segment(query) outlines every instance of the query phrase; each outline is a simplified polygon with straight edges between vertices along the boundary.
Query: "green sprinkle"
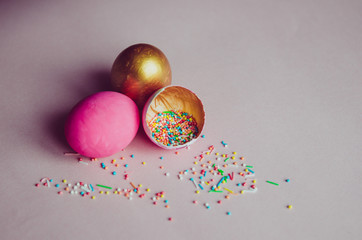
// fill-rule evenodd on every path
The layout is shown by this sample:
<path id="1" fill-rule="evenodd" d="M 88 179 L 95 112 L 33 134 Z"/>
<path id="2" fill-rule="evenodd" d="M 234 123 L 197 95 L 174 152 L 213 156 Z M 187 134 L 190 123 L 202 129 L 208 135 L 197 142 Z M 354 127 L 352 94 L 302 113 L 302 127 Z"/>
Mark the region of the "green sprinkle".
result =
<path id="1" fill-rule="evenodd" d="M 213 164 L 212 167 L 215 167 L 215 164 Z"/>
<path id="2" fill-rule="evenodd" d="M 229 158 L 229 157 L 225 159 L 224 162 L 226 162 Z"/>
<path id="3" fill-rule="evenodd" d="M 279 185 L 280 184 L 276 183 L 270 181 L 266 181 L 266 182 L 274 185 L 279 186 Z"/>
<path id="4" fill-rule="evenodd" d="M 208 192 L 210 193 L 211 192 L 215 192 L 220 193 L 224 191 L 209 190 Z"/>
<path id="5" fill-rule="evenodd" d="M 220 175 L 223 175 L 224 171 L 220 169 L 217 170 L 222 174 Z"/>
<path id="6" fill-rule="evenodd" d="M 110 187 L 106 186 L 97 184 L 96 186 L 108 189 L 113 189 Z"/>
<path id="7" fill-rule="evenodd" d="M 162 113 L 166 113 L 173 114 L 173 112 L 171 111 L 165 111 Z"/>
<path id="8" fill-rule="evenodd" d="M 245 167 L 249 168 L 253 168 L 253 166 L 248 165 Z"/>

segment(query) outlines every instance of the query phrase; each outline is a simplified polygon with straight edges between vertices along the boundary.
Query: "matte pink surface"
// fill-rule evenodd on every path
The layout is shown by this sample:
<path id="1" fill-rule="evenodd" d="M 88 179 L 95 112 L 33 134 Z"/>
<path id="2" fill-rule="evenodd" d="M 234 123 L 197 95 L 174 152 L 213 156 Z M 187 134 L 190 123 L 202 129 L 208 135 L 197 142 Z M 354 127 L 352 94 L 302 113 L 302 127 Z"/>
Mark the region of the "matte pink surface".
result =
<path id="1" fill-rule="evenodd" d="M 0 194 L 0 240 L 94 240 L 105 239 L 134 240 L 233 240 L 237 239 L 250 240 L 360 240 L 362 233 L 362 163 L 362 123 L 361 119 L 362 99 L 362 0 L 237 0 L 223 1 L 217 0 L 91 1 L 87 0 L 39 1 L 0 1 Z M 109 82 L 111 67 L 118 53 L 127 47 L 138 42 L 149 43 L 163 50 L 170 63 L 173 75 L 173 84 L 192 89 L 203 102 L 207 118 L 203 132 L 206 138 L 200 138 L 187 149 L 165 150 L 151 143 L 141 127 L 134 139 L 124 150 L 95 162 L 83 158 L 88 165 L 79 163 L 76 156 L 64 156 L 64 152 L 72 151 L 64 137 L 64 124 L 70 110 L 80 100 L 92 94 L 111 89 Z M 222 204 L 217 203 L 219 195 L 205 192 L 195 193 L 196 188 L 186 176 L 182 182 L 177 176 L 179 172 L 194 167 L 194 156 L 198 156 L 212 144 L 220 154 L 236 151 L 246 163 L 252 165 L 257 177 L 257 193 L 226 198 L 222 192 Z M 57 187 L 34 187 L 44 177 L 52 178 L 55 184 L 66 178 L 72 184 L 78 181 L 115 187 L 130 188 L 130 182 L 152 190 L 142 199 L 133 195 L 133 200 L 111 193 L 107 195 L 97 193 L 96 199 L 68 194 L 57 195 Z M 152 205 L 151 193 L 163 190 L 170 206 Z M 129 166 L 119 165 L 116 177 L 99 166 L 100 160 L 110 166 L 112 159 Z M 124 171 L 129 171 L 129 181 L 123 178 Z M 279 183 L 279 186 L 268 184 L 267 180 Z M 205 202 L 212 206 L 208 211 L 204 206 Z M 224 149 L 220 141 L 226 142 L 228 147 Z M 289 204 L 294 205 L 291 211 L 285 207 Z"/>
<path id="2" fill-rule="evenodd" d="M 82 155 L 90 157 L 108 157 L 120 151 L 124 148 L 132 141 L 136 134 L 139 126 L 139 115 L 137 105 L 127 96 L 118 92 L 104 91 L 89 96 L 81 101 L 74 107 L 69 115 L 65 125 L 65 133 L 68 143 L 74 150 Z"/>

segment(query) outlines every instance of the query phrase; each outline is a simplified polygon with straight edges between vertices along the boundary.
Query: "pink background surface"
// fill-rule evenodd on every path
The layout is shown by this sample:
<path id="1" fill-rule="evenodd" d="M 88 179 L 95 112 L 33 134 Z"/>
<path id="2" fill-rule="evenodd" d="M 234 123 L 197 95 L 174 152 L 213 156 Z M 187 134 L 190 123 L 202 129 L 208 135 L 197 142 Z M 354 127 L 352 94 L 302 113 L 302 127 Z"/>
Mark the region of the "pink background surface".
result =
<path id="1" fill-rule="evenodd" d="M 361 111 L 362 71 L 362 1 L 245 1 L 181 1 L 177 3 L 169 1 L 0 1 L 0 14 L 1 143 L 0 180 L 1 200 L 0 215 L 0 239 L 25 239 L 267 239 L 360 239 L 362 219 Z M 62 128 L 67 114 L 79 100 L 92 93 L 109 89 L 109 73 L 114 59 L 125 47 L 140 42 L 153 44 L 162 50 L 169 59 L 173 73 L 173 84 L 183 86 L 195 92 L 204 103 L 206 112 L 205 137 L 193 144 L 190 150 L 181 150 L 179 154 L 155 147 L 141 131 L 125 151 L 114 156 L 134 154 L 136 159 L 129 161 L 132 181 L 149 187 L 155 191 L 165 191 L 170 202 L 170 209 L 152 205 L 150 200 L 134 200 L 113 196 L 99 196 L 93 200 L 67 194 L 58 197 L 55 188 L 37 188 L 33 186 L 43 177 L 51 177 L 57 182 L 64 178 L 71 182 L 80 181 L 116 186 L 126 186 L 126 182 L 95 166 L 79 164 L 74 157 L 65 157 L 62 152 L 71 150 L 66 143 Z M 244 155 L 248 164 L 254 165 L 258 182 L 258 193 L 233 198 L 217 208 L 214 202 L 216 198 L 206 194 L 198 196 L 200 203 L 208 202 L 214 207 L 209 210 L 191 203 L 196 197 L 191 183 L 178 181 L 176 173 L 182 169 L 192 167 L 193 157 L 213 144 L 222 152 L 221 140 L 229 144 L 228 149 Z M 281 183 L 279 187 L 267 184 L 265 179 Z M 286 177 L 291 179 L 290 184 L 281 184 Z M 291 211 L 284 207 L 288 204 L 295 206 Z M 225 216 L 227 211 L 233 212 L 231 216 Z M 167 217 L 173 217 L 174 221 L 168 222 Z M 163 176 L 166 171 L 170 173 L 169 177 Z M 158 169 L 161 163 L 165 170 Z M 159 156 L 165 157 L 162 163 Z"/>

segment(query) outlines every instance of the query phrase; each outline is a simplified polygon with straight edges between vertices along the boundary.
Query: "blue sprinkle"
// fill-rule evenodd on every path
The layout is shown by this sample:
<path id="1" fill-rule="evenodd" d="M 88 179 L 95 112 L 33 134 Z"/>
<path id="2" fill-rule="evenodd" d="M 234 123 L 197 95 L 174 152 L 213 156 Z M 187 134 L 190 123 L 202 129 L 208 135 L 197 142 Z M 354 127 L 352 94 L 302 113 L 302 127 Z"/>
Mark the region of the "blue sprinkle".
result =
<path id="1" fill-rule="evenodd" d="M 227 215 L 231 215 L 231 212 L 227 212 Z"/>
<path id="2" fill-rule="evenodd" d="M 284 181 L 289 182 L 290 182 L 290 179 L 287 179 Z"/>
<path id="3" fill-rule="evenodd" d="M 53 182 L 53 179 L 50 179 L 49 182 Z"/>
<path id="4" fill-rule="evenodd" d="M 203 138 L 205 138 L 205 135 L 200 136 Z"/>
<path id="5" fill-rule="evenodd" d="M 163 160 L 164 159 L 161 155 L 160 159 Z"/>
<path id="6" fill-rule="evenodd" d="M 116 175 L 116 172 L 114 171 L 111 173 L 114 175 Z"/>
<path id="7" fill-rule="evenodd" d="M 56 184 L 55 187 L 59 187 L 59 184 Z"/>
<path id="8" fill-rule="evenodd" d="M 127 168 L 128 166 L 128 164 L 123 165 Z"/>
<path id="9" fill-rule="evenodd" d="M 166 200 L 163 202 L 167 203 L 170 201 Z"/>
<path id="10" fill-rule="evenodd" d="M 248 168 L 247 167 L 248 171 L 249 171 L 253 173 L 253 174 L 256 173 L 252 170 Z"/>
<path id="11" fill-rule="evenodd" d="M 134 158 L 134 155 L 132 153 L 131 158 Z"/>

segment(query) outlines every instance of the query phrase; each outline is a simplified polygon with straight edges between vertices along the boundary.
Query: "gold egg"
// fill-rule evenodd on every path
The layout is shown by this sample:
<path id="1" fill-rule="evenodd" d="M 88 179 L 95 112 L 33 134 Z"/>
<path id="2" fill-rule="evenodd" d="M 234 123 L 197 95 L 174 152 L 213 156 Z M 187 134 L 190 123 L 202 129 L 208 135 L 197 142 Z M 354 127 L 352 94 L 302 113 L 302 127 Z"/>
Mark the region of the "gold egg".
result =
<path id="1" fill-rule="evenodd" d="M 145 103 L 154 92 L 162 88 L 171 84 L 172 75 L 170 66 L 168 60 L 161 50 L 149 44 L 137 44 L 129 47 L 122 51 L 114 61 L 111 72 L 111 84 L 114 90 L 122 93 L 128 96 L 135 101 L 139 108 L 142 109 Z"/>
<path id="2" fill-rule="evenodd" d="M 185 147 L 195 142 L 200 135 L 203 129 L 205 121 L 205 113 L 203 105 L 201 101 L 196 94 L 189 90 L 183 87 L 177 86 L 167 86 L 155 92 L 149 99 L 146 103 L 143 110 L 142 119 L 142 123 L 146 134 L 150 139 L 154 143 L 160 147 L 166 149 L 176 149 Z M 152 120 L 160 113 L 170 112 L 168 111 L 181 112 L 186 113 L 194 119 L 198 130 L 194 138 L 182 144 L 178 145 L 166 145 L 162 143 L 157 141 L 152 135 L 152 131 L 150 128 L 150 124 L 152 124 Z"/>

